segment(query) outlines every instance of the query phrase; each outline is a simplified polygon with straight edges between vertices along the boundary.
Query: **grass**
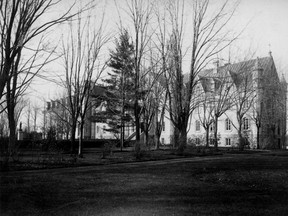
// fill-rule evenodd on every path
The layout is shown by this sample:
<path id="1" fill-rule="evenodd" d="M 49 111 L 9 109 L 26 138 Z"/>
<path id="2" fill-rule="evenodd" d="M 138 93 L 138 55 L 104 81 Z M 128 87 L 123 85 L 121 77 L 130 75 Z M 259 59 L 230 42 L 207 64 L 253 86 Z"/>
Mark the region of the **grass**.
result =
<path id="1" fill-rule="evenodd" d="M 216 152 L 211 149 L 188 148 L 183 154 L 178 154 L 176 150 L 166 149 L 152 150 L 142 149 L 137 155 L 133 148 L 127 148 L 122 151 L 115 149 L 107 154 L 107 151 L 104 158 L 103 155 L 103 149 L 97 148 L 86 148 L 83 153 L 84 157 L 80 158 L 74 155 L 66 154 L 59 152 L 46 152 L 26 150 L 22 150 L 19 154 L 20 155 L 19 160 L 15 161 L 10 160 L 8 164 L 4 163 L 4 157 L 0 157 L 0 171 L 4 171 L 11 170 L 9 171 L 22 170 L 45 169 L 50 168 L 73 167 L 81 166 L 100 165 L 104 165 L 114 163 L 118 163 L 138 161 L 144 161 L 159 160 L 172 159 L 186 157 L 203 156 L 219 154 L 219 152 Z"/>
<path id="2" fill-rule="evenodd" d="M 69 169 L 47 170 L 28 172 L 9 172 L 1 173 L 0 184 L 1 193 L 0 198 L 1 215 L 288 215 L 288 209 L 288 160 L 282 155 L 272 154 L 235 154 L 199 159 L 189 162 L 166 163 L 161 161 L 157 162 L 129 164 L 121 164 L 110 166 L 84 167 L 80 169 Z"/>

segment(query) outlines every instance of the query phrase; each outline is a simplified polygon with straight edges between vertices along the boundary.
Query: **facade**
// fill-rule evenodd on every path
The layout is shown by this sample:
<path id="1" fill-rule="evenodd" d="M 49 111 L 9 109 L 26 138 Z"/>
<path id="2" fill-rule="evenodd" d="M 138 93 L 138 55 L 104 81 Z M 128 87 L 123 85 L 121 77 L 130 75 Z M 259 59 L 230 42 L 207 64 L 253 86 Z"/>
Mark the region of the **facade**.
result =
<path id="1" fill-rule="evenodd" d="M 62 98 L 55 100 L 48 101 L 47 100 L 45 109 L 43 112 L 44 119 L 43 120 L 43 137 L 46 138 L 47 134 L 48 131 L 50 127 L 54 127 L 56 131 L 56 135 L 57 139 L 69 139 L 70 133 L 70 127 L 69 123 L 70 121 L 69 112 L 67 108 L 68 100 L 68 98 Z"/>
<path id="2" fill-rule="evenodd" d="M 254 59 L 233 64 L 228 64 L 201 71 L 198 76 L 198 81 L 196 89 L 196 100 L 198 107 L 192 113 L 187 130 L 188 143 L 193 143 L 197 145 L 206 145 L 206 131 L 203 126 L 204 121 L 210 121 L 209 130 L 209 135 L 210 145 L 214 144 L 213 136 L 215 128 L 215 120 L 212 118 L 215 113 L 215 107 L 222 105 L 223 111 L 217 120 L 218 136 L 218 147 L 238 147 L 239 143 L 239 133 L 245 139 L 250 148 L 274 149 L 286 148 L 286 136 L 287 84 L 283 76 L 279 78 L 271 52 L 268 57 Z M 97 118 L 97 113 L 106 113 L 107 105 L 104 99 L 106 92 L 104 88 L 96 86 L 93 91 L 92 103 L 93 105 L 88 111 L 84 128 L 84 139 L 120 139 L 115 134 L 109 131 L 109 125 L 102 119 Z M 168 110 L 166 110 L 160 140 L 162 145 L 172 144 L 172 140 L 174 128 L 169 118 Z M 65 113 L 57 101 L 52 101 L 47 103 L 47 110 L 50 116 L 47 121 L 47 125 L 55 125 L 54 120 L 57 120 L 57 115 L 53 114 L 54 111 L 60 112 L 63 117 Z M 133 125 L 126 125 L 125 130 L 125 139 L 132 139 L 135 135 L 135 129 Z M 57 125 L 63 129 L 58 138 L 67 138 L 70 133 L 65 130 L 65 125 Z M 153 128 L 149 133 L 153 136 Z M 76 130 L 76 139 L 79 134 Z"/>
<path id="3" fill-rule="evenodd" d="M 116 133 L 111 132 L 111 128 L 107 122 L 106 116 L 108 107 L 107 104 L 106 98 L 109 98 L 108 93 L 102 86 L 95 86 L 93 90 L 93 93 L 91 98 L 92 102 L 92 106 L 91 107 L 88 111 L 86 118 L 87 119 L 87 123 L 85 126 L 84 130 L 85 138 L 88 139 L 120 139 L 120 135 Z M 134 125 L 126 124 L 125 127 L 125 131 L 124 133 L 125 139 L 132 139 L 135 131 Z"/>
<path id="4" fill-rule="evenodd" d="M 118 138 L 115 133 L 109 132 L 109 126 L 103 118 L 101 119 L 97 114 L 101 113 L 105 113 L 107 108 L 107 104 L 105 100 L 106 92 L 104 88 L 100 86 L 94 86 L 91 98 L 91 102 L 92 106 L 88 108 L 85 121 L 83 139 L 114 139 Z M 69 114 L 68 98 L 63 98 L 55 100 L 47 101 L 46 108 L 44 112 L 44 134 L 48 131 L 49 127 L 53 127 L 56 129 L 56 133 L 57 139 L 69 139 L 71 134 Z M 136 129 L 132 126 L 126 125 L 125 128 L 125 139 L 133 139 L 133 135 Z M 80 135 L 80 131 L 78 126 L 76 129 L 76 140 Z"/>
<path id="5" fill-rule="evenodd" d="M 233 64 L 228 64 L 199 72 L 197 90 L 199 104 L 198 108 L 193 111 L 188 128 L 188 141 L 198 145 L 204 145 L 206 133 L 202 123 L 209 120 L 211 124 L 209 128 L 209 134 L 210 144 L 213 145 L 213 137 L 215 125 L 215 120 L 213 123 L 213 115 L 216 107 L 221 105 L 224 111 L 217 121 L 218 135 L 218 147 L 237 147 L 239 143 L 239 132 L 246 140 L 250 148 L 273 149 L 286 148 L 285 138 L 286 134 L 286 99 L 287 85 L 283 76 L 280 80 L 277 72 L 271 52 L 269 57 L 259 58 Z M 162 133 L 161 138 L 162 143 L 171 143 L 171 139 L 173 132 L 173 127 L 167 115 L 165 119 L 165 129 Z"/>

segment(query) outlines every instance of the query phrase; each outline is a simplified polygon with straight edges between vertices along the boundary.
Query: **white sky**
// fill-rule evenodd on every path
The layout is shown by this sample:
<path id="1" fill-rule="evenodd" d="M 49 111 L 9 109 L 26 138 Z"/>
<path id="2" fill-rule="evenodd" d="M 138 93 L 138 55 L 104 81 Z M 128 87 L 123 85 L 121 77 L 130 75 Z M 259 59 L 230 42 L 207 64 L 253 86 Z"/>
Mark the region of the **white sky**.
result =
<path id="1" fill-rule="evenodd" d="M 239 30 L 246 24 L 249 22 L 249 24 L 237 45 L 244 52 L 249 49 L 256 53 L 254 57 L 262 57 L 267 56 L 270 49 L 271 51 L 279 74 L 284 74 L 288 81 L 288 64 L 286 59 L 288 55 L 288 0 L 242 0 L 233 19 L 232 25 L 235 30 Z M 29 91 L 31 98 L 39 99 L 43 98 L 48 99 L 54 99 L 56 94 L 60 91 L 55 85 L 45 81 L 38 81 L 33 83 L 31 90 Z M 118 16 L 114 1 L 116 1 L 119 6 L 123 6 L 125 4 L 125 0 L 107 0 L 108 3 L 106 9 L 106 31 L 117 33 L 117 24 Z M 66 9 L 68 5 L 73 1 L 69 0 L 66 0 L 62 3 L 63 7 L 58 7 L 57 12 L 51 13 L 52 17 L 56 13 L 61 13 L 62 8 Z M 51 67 L 55 70 L 60 71 L 63 69 L 54 63 Z M 210 0 L 214 4 L 218 4 L 219 0 Z M 102 5 L 101 8 L 96 14 L 103 10 Z M 62 27 L 56 31 L 63 31 Z"/>
<path id="2" fill-rule="evenodd" d="M 246 31 L 245 32 L 246 38 L 251 40 L 256 48 L 256 55 L 260 57 L 263 56 L 267 56 L 270 48 L 275 62 L 278 69 L 278 73 L 284 73 L 288 77 L 286 72 L 288 68 L 287 62 L 288 50 L 288 24 L 287 26 L 288 18 L 288 0 L 243 0 L 239 8 L 237 17 L 244 22 L 252 18 L 251 22 Z"/>

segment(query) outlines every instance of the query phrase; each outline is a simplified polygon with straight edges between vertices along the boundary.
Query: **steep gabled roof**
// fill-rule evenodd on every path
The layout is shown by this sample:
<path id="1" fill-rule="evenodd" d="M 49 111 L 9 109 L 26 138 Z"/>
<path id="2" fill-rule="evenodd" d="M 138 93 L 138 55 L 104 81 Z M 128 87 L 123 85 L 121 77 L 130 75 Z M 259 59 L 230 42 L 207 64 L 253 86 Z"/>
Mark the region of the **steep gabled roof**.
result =
<path id="1" fill-rule="evenodd" d="M 232 64 L 227 64 L 223 66 L 218 67 L 216 74 L 213 69 L 208 69 L 204 70 L 199 73 L 199 79 L 203 78 L 201 77 L 214 78 L 219 77 L 224 75 L 225 73 L 229 72 L 230 75 L 232 79 L 236 86 L 240 84 L 244 73 L 251 72 L 251 77 L 252 75 L 252 71 L 259 70 L 259 69 L 263 70 L 263 75 L 269 77 L 273 77 L 279 81 L 279 79 L 274 63 L 272 56 L 267 57 L 259 58 L 240 62 Z"/>
<path id="2" fill-rule="evenodd" d="M 218 67 L 217 73 L 215 73 L 214 74 L 213 69 L 208 69 L 204 70 L 199 73 L 199 76 L 204 77 L 202 76 L 209 77 L 216 77 L 225 72 L 229 71 L 236 75 L 243 72 L 247 72 L 251 71 L 251 72 L 257 68 L 258 69 L 262 69 L 267 72 L 271 70 L 271 66 L 274 65 L 272 57 L 264 57 L 262 58 L 258 58 L 250 60 L 240 62 L 232 64 L 227 64 L 223 66 Z"/>

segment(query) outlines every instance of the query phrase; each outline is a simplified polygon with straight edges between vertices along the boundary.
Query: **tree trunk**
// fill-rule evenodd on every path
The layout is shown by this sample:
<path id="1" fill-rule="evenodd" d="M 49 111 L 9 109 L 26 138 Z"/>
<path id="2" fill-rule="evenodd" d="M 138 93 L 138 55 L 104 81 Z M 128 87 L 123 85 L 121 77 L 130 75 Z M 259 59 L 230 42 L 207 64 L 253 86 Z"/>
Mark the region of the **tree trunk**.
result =
<path id="1" fill-rule="evenodd" d="M 239 146 L 239 150 L 242 151 L 244 150 L 244 139 L 242 135 L 242 131 L 240 128 L 238 131 L 238 138 Z"/>
<path id="2" fill-rule="evenodd" d="M 154 135 L 155 139 L 154 137 L 155 143 L 155 148 L 157 151 L 160 147 L 160 138 L 161 134 L 160 136 L 161 133 L 159 125 L 159 121 L 158 123 L 157 119 L 156 117 L 156 121 L 155 126 L 156 124 L 155 129 L 155 137 Z"/>
<path id="3" fill-rule="evenodd" d="M 160 149 L 160 137 L 157 132 L 155 135 L 155 149 L 158 150 Z"/>
<path id="4" fill-rule="evenodd" d="M 140 126 L 139 111 L 138 99 L 137 97 L 135 102 L 134 109 L 135 121 L 136 131 L 136 141 L 140 141 Z"/>
<path id="5" fill-rule="evenodd" d="M 208 149 L 209 145 L 209 126 L 205 129 L 206 135 L 205 139 L 206 137 L 206 146 Z"/>
<path id="6" fill-rule="evenodd" d="M 81 121 L 80 128 L 80 135 L 79 140 L 78 153 L 78 157 L 82 158 L 83 156 L 83 141 L 84 125 L 84 121 Z"/>
<path id="7" fill-rule="evenodd" d="M 16 125 L 13 113 L 8 113 L 9 127 L 10 134 L 9 137 L 9 145 L 8 149 L 9 155 L 13 158 L 15 156 L 16 152 L 16 139 L 17 141 L 16 134 Z"/>
<path id="8" fill-rule="evenodd" d="M 121 124 L 120 133 L 120 149 L 122 153 L 123 150 L 124 142 L 125 132 L 125 128 L 124 123 L 122 118 L 121 122 L 122 120 Z M 122 117 L 123 119 L 123 116 Z"/>
<path id="9" fill-rule="evenodd" d="M 179 145 L 179 139 L 180 135 L 179 130 L 175 127 L 174 126 L 173 137 L 173 148 L 176 149 Z"/>
<path id="10" fill-rule="evenodd" d="M 9 138 L 9 144 L 8 148 L 9 156 L 13 158 L 14 158 L 16 151 L 16 131 L 15 112 L 15 105 L 16 107 L 15 100 L 15 91 L 13 91 L 17 88 L 12 89 L 10 88 L 11 80 L 9 80 L 6 87 L 7 87 L 6 100 L 7 98 L 7 108 L 9 131 L 10 131 Z M 15 83 L 16 79 L 13 79 L 13 87 L 15 87 Z M 15 78 L 15 77 L 16 76 L 12 77 Z"/>
<path id="11" fill-rule="evenodd" d="M 145 123 L 144 126 L 144 143 L 146 147 L 148 147 L 149 141 L 149 135 L 148 124 Z"/>
<path id="12" fill-rule="evenodd" d="M 76 128 L 77 124 L 73 123 L 72 125 L 71 136 L 71 153 L 74 154 L 75 152 L 75 142 Z"/>
<path id="13" fill-rule="evenodd" d="M 260 127 L 257 126 L 257 142 L 256 140 L 257 144 L 257 147 L 255 148 L 260 149 Z"/>
<path id="14" fill-rule="evenodd" d="M 214 146 L 215 150 L 218 150 L 218 116 L 215 117 L 214 128 Z"/>
<path id="15" fill-rule="evenodd" d="M 187 143 L 187 134 L 186 127 L 181 127 L 181 129 L 179 135 L 179 142 L 178 151 L 181 153 L 183 153 L 184 149 L 185 150 Z"/>

